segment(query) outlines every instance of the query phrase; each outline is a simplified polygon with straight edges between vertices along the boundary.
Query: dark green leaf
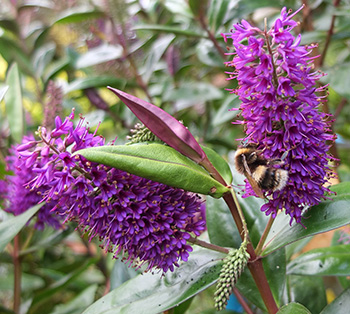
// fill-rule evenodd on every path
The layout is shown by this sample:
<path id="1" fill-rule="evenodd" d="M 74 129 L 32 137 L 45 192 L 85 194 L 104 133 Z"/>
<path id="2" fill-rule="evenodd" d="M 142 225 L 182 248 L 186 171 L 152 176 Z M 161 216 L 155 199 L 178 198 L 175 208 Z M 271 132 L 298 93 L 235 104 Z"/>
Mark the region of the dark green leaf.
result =
<path id="1" fill-rule="evenodd" d="M 16 62 L 23 73 L 25 73 L 29 75 L 33 75 L 34 71 L 33 70 L 31 62 L 29 58 L 18 44 L 17 42 L 11 39 L 7 38 L 3 36 L 1 37 L 0 35 L 0 47 L 1 55 L 7 62 L 9 64 Z"/>
<path id="2" fill-rule="evenodd" d="M 206 203 L 206 220 L 209 237 L 211 243 L 221 246 L 225 247 L 238 248 L 241 242 L 241 239 L 234 221 L 232 216 L 228 207 L 223 199 L 219 199 L 207 198 Z"/>
<path id="3" fill-rule="evenodd" d="M 343 291 L 335 300 L 324 308 L 320 314 L 347 314 L 349 313 L 350 305 L 350 289 L 346 289 L 348 290 Z"/>
<path id="4" fill-rule="evenodd" d="M 87 149 L 80 150 L 76 152 L 91 161 L 111 166 L 145 178 L 189 191 L 206 195 L 211 195 L 214 197 L 220 197 L 230 190 L 214 179 L 200 166 L 170 147 L 162 144 L 151 143 L 149 144 L 143 144 L 95 147 Z"/>
<path id="5" fill-rule="evenodd" d="M 98 286 L 96 284 L 88 287 L 80 293 L 73 299 L 65 304 L 61 304 L 56 306 L 54 309 L 55 310 L 49 314 L 69 314 L 80 313 L 93 303 Z"/>
<path id="6" fill-rule="evenodd" d="M 20 79 L 20 75 L 17 64 L 13 64 L 9 70 L 6 79 L 6 84 L 10 87 L 5 95 L 5 99 L 6 113 L 8 121 L 10 127 L 11 135 L 16 142 L 19 143 L 21 142 L 24 131 L 24 115 L 22 101 L 22 92 Z"/>
<path id="7" fill-rule="evenodd" d="M 309 209 L 303 216 L 308 219 L 302 219 L 303 226 L 300 224 L 289 225 L 290 217 L 283 214 L 278 215 L 270 231 L 262 254 L 266 255 L 286 245 L 309 236 L 335 229 L 350 223 L 350 195 L 344 194 L 345 195 L 339 194 L 333 197 L 333 200 L 325 201 Z"/>
<path id="8" fill-rule="evenodd" d="M 327 302 L 326 293 L 322 277 L 298 276 L 288 276 L 288 294 L 290 297 L 292 302 L 297 302 L 302 304 L 308 308 L 311 313 L 319 313 L 326 306 Z"/>
<path id="9" fill-rule="evenodd" d="M 243 295 L 252 303 L 264 311 L 266 311 L 266 308 L 259 291 L 257 288 L 256 284 L 247 266 L 238 281 L 236 285 L 237 288 L 241 293 Z"/>
<path id="10" fill-rule="evenodd" d="M 36 205 L 29 209 L 25 212 L 22 214 L 9 219 L 0 223 L 0 252 L 4 250 L 6 246 L 18 233 L 26 224 L 37 211 L 42 207 L 44 203 L 41 204 L 37 205 Z"/>
<path id="11" fill-rule="evenodd" d="M 350 288 L 350 277 L 348 276 L 344 277 L 338 277 L 338 279 L 340 283 L 343 288 L 343 289 L 347 289 Z"/>
<path id="12" fill-rule="evenodd" d="M 278 314 L 311 314 L 311 313 L 307 308 L 302 305 L 301 304 L 293 302 L 283 306 L 277 313 Z"/>
<path id="13" fill-rule="evenodd" d="M 194 0 L 189 0 L 188 3 L 191 10 L 194 16 L 197 17 L 204 15 L 205 15 L 208 4 L 208 0 L 200 0 L 202 1 Z"/>
<path id="14" fill-rule="evenodd" d="M 60 292 L 61 291 L 68 285 L 84 272 L 87 268 L 96 263 L 96 259 L 87 259 L 84 264 L 79 264 L 79 267 L 76 268 L 72 271 L 63 277 L 58 281 L 57 281 L 43 291 L 36 293 L 36 294 L 33 299 L 31 311 L 35 312 L 34 310 L 39 307 L 43 302 L 47 302 L 53 295 Z"/>
<path id="15" fill-rule="evenodd" d="M 66 94 L 73 91 L 87 89 L 85 88 L 102 87 L 106 87 L 107 85 L 111 85 L 115 86 L 119 88 L 124 88 L 126 83 L 126 80 L 118 78 L 111 76 L 99 76 L 95 77 L 89 77 L 76 79 L 70 82 L 69 85 L 64 88 L 64 93 Z"/>
<path id="16" fill-rule="evenodd" d="M 44 72 L 43 77 L 44 81 L 46 82 L 51 79 L 61 71 L 65 69 L 70 63 L 70 58 L 66 56 L 56 61 L 50 62 L 50 64 L 48 64 Z"/>
<path id="17" fill-rule="evenodd" d="M 350 275 L 350 245 L 341 245 L 337 246 L 314 249 L 302 254 L 293 260 L 288 264 L 287 270 L 287 274 L 300 275 L 333 276 L 345 276 Z"/>
<path id="18" fill-rule="evenodd" d="M 209 160 L 218 171 L 228 185 L 230 185 L 231 184 L 233 179 L 232 174 L 230 167 L 226 161 L 217 153 L 212 149 L 208 147 L 202 146 L 201 146 L 204 151 L 206 154 Z"/>
<path id="19" fill-rule="evenodd" d="M 126 282 L 118 288 L 113 290 L 89 307 L 83 314 L 109 314 L 128 313 L 151 314 L 159 313 L 174 307 L 190 298 L 215 283 L 219 275 L 222 263 L 221 259 L 226 255 L 204 249 L 198 249 L 191 253 L 188 261 L 181 264 L 173 273 L 167 272 L 163 278 L 160 273 L 156 274 L 148 273 L 138 276 Z"/>
<path id="20" fill-rule="evenodd" d="M 142 24 L 143 25 L 138 25 L 134 27 L 134 30 L 148 30 L 174 34 L 181 35 L 189 37 L 197 37 L 195 38 L 201 37 L 205 37 L 204 35 L 187 29 L 181 29 L 177 27 L 173 26 L 162 25 L 158 25 Z"/>
<path id="21" fill-rule="evenodd" d="M 10 31 L 16 35 L 18 35 L 19 31 L 18 24 L 13 20 L 5 18 L 1 18 L 0 21 L 0 27 L 2 28 Z"/>
<path id="22" fill-rule="evenodd" d="M 121 57 L 123 52 L 122 46 L 102 45 L 97 47 L 89 49 L 86 53 L 79 56 L 75 61 L 75 67 L 78 69 L 84 68 L 103 63 L 108 61 L 115 60 Z"/>
<path id="23" fill-rule="evenodd" d="M 279 250 L 264 258 L 263 259 L 263 264 L 266 275 L 272 292 L 276 301 L 279 306 L 283 305 L 282 300 L 287 278 L 286 273 L 286 257 L 285 250 L 281 249 L 283 250 Z"/>

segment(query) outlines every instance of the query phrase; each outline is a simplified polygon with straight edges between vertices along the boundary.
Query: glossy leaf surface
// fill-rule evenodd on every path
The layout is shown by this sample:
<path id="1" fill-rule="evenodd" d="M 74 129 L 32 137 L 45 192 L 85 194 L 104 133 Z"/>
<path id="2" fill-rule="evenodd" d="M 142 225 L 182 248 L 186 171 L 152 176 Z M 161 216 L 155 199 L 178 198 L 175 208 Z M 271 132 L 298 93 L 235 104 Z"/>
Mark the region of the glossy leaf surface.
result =
<path id="1" fill-rule="evenodd" d="M 286 245 L 309 236 L 335 229 L 350 223 L 350 194 L 339 194 L 333 197 L 333 200 L 325 201 L 316 206 L 312 207 L 308 212 L 303 215 L 306 219 L 301 220 L 304 225 L 294 224 L 290 227 L 289 223 L 290 217 L 283 214 L 278 215 L 270 231 L 262 255 L 266 255 Z"/>
<path id="2" fill-rule="evenodd" d="M 201 146 L 204 151 L 206 154 L 209 160 L 218 171 L 223 178 L 227 184 L 231 184 L 231 183 L 233 179 L 232 172 L 231 172 L 229 164 L 225 161 L 225 159 L 212 149 L 208 147 L 202 146 Z"/>
<path id="3" fill-rule="evenodd" d="M 44 203 L 38 205 L 36 205 L 29 209 L 25 212 L 22 214 L 9 219 L 4 221 L 0 223 L 0 252 L 4 250 L 6 246 L 18 233 L 26 224 L 37 211 L 42 207 Z"/>
<path id="4" fill-rule="evenodd" d="M 348 289 L 344 291 L 334 300 L 326 307 L 324 308 L 320 314 L 336 314 L 334 313 L 341 314 L 347 314 L 350 308 L 350 289 Z"/>
<path id="5" fill-rule="evenodd" d="M 136 97 L 116 89 L 109 87 L 109 89 L 115 93 L 130 109 L 146 127 L 160 139 L 184 155 L 199 163 L 205 158 L 205 154 L 201 147 L 187 128 L 169 114 L 160 108 Z"/>
<path id="6" fill-rule="evenodd" d="M 311 312 L 305 307 L 301 304 L 292 302 L 294 303 L 285 304 L 277 313 L 278 314 L 311 314 Z"/>
<path id="7" fill-rule="evenodd" d="M 10 68 L 7 75 L 6 83 L 9 87 L 5 95 L 5 102 L 7 118 L 10 126 L 11 134 L 14 140 L 19 143 L 22 138 L 24 130 L 24 115 L 22 101 L 22 93 L 19 70 L 17 64 L 13 64 Z"/>
<path id="8" fill-rule="evenodd" d="M 339 245 L 337 246 L 314 249 L 302 254 L 293 260 L 288 264 L 287 270 L 288 274 L 301 275 L 335 276 L 346 276 L 350 275 L 350 245 Z"/>
<path id="9" fill-rule="evenodd" d="M 89 160 L 129 172 L 136 175 L 158 182 L 189 191 L 215 197 L 220 197 L 230 190 L 221 184 L 210 176 L 207 171 L 172 148 L 162 144 L 152 143 L 150 144 L 122 145 L 118 146 L 107 146 L 97 147 L 81 150 L 77 152 Z"/>
<path id="10" fill-rule="evenodd" d="M 96 314 L 100 313 L 109 314 L 127 313 L 154 314 L 159 313 L 174 307 L 214 284 L 218 278 L 222 263 L 221 259 L 226 255 L 204 249 L 198 249 L 190 254 L 188 262 L 183 263 L 172 273 L 168 271 L 163 278 L 160 273 L 155 274 L 147 273 L 138 276 L 126 282 L 100 299 L 82 313 L 84 314 Z"/>

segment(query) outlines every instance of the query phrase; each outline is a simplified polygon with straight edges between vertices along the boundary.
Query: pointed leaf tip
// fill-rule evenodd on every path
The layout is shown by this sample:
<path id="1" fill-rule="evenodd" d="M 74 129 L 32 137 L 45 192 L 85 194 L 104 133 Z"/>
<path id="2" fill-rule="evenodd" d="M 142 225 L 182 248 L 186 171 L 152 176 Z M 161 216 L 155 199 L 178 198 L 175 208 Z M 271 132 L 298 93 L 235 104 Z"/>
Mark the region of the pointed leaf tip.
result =
<path id="1" fill-rule="evenodd" d="M 196 162 L 199 163 L 205 159 L 206 155 L 196 140 L 187 128 L 172 116 L 160 108 L 143 100 L 119 90 L 108 86 L 107 88 L 116 94 L 129 108 L 144 125 L 153 133 L 164 142 L 179 152 Z"/>

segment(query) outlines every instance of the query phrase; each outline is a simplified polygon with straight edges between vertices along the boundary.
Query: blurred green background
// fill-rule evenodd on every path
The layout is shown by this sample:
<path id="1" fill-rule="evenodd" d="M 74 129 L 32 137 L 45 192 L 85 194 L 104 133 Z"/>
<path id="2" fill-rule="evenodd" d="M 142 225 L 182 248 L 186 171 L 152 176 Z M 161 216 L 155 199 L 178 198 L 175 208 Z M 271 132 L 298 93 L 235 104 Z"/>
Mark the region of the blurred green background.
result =
<path id="1" fill-rule="evenodd" d="M 320 84 L 330 84 L 328 102 L 322 109 L 334 115 L 333 129 L 339 137 L 331 152 L 340 159 L 338 171 L 341 182 L 350 180 L 350 1 L 315 0 L 311 1 L 227 0 L 93 0 L 89 1 L 69 0 L 38 0 L 18 1 L 2 0 L 0 7 L 0 125 L 0 176 L 5 174 L 5 158 L 11 145 L 20 142 L 23 134 L 32 133 L 42 124 L 53 129 L 55 114 L 68 115 L 72 109 L 86 117 L 93 129 L 101 122 L 99 131 L 108 141 L 118 137 L 117 143 L 123 143 L 129 131 L 137 121 L 134 116 L 105 86 L 113 86 L 161 107 L 184 123 L 199 140 L 225 156 L 237 147 L 236 139 L 243 136 L 241 127 L 230 123 L 236 119 L 237 112 L 228 109 L 238 107 L 240 103 L 236 96 L 225 89 L 235 87 L 235 80 L 228 81 L 224 64 L 231 57 L 225 55 L 227 49 L 221 35 L 243 18 L 263 29 L 265 16 L 270 26 L 277 17 L 283 5 L 296 11 L 303 3 L 305 7 L 296 17 L 300 24 L 296 31 L 302 33 L 302 44 L 319 43 L 314 53 L 322 56 L 314 62 L 316 69 L 327 73 Z M 23 298 L 27 300 L 28 313 L 80 313 L 58 304 L 84 304 L 83 309 L 94 300 L 96 291 L 99 296 L 104 295 L 105 281 L 102 269 L 94 265 L 107 258 L 107 267 L 112 271 L 114 263 L 94 246 L 72 232 L 74 227 L 63 231 L 46 230 L 42 232 L 32 231 L 30 251 L 24 254 Z M 0 304 L 11 308 L 12 268 L 10 255 L 5 252 L 0 254 Z M 196 297 L 188 313 L 213 313 L 213 302 L 211 298 L 213 291 Z M 127 279 L 131 270 L 125 269 Z M 87 256 L 98 256 L 87 260 Z"/>

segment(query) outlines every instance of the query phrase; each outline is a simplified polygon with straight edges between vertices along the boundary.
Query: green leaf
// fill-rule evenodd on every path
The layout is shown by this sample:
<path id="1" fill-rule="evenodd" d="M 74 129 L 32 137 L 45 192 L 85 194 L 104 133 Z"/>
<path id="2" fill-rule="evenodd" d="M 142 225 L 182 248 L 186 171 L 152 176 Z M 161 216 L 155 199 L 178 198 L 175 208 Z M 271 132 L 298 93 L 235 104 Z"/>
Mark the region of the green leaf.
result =
<path id="1" fill-rule="evenodd" d="M 64 88 L 64 93 L 67 94 L 70 92 L 78 90 L 82 90 L 87 88 L 100 87 L 104 87 L 108 85 L 112 85 L 118 87 L 116 88 L 121 88 L 125 87 L 126 83 L 126 81 L 127 80 L 118 78 L 111 76 L 98 76 L 96 77 L 89 77 L 76 79 L 70 82 L 69 85 Z"/>
<path id="2" fill-rule="evenodd" d="M 223 67 L 224 65 L 223 63 L 224 61 L 220 54 L 219 55 L 212 41 L 208 39 L 201 39 L 197 45 L 196 46 L 196 53 L 198 57 L 199 60 L 204 64 L 210 67 Z"/>
<path id="3" fill-rule="evenodd" d="M 16 142 L 20 144 L 24 131 L 24 115 L 22 101 L 22 92 L 21 88 L 20 75 L 17 64 L 13 64 L 9 70 L 6 79 L 6 84 L 10 87 L 5 95 L 5 99 L 6 113 L 11 132 L 11 135 Z"/>
<path id="4" fill-rule="evenodd" d="M 204 0 L 200 1 L 196 0 L 189 0 L 188 3 L 190 8 L 192 12 L 195 17 L 198 17 L 205 14 L 208 4 L 208 0 Z"/>
<path id="5" fill-rule="evenodd" d="M 302 305 L 298 303 L 293 302 L 283 306 L 277 313 L 278 314 L 311 314 L 311 313 L 307 308 Z"/>
<path id="6" fill-rule="evenodd" d="M 100 18 L 105 16 L 104 12 L 99 11 L 92 8 L 88 6 L 82 6 L 80 7 L 76 7 L 68 9 L 62 12 L 59 16 L 55 22 L 60 24 L 65 23 L 75 23 L 83 21 L 85 21 L 88 19 L 95 19 Z"/>
<path id="7" fill-rule="evenodd" d="M 201 145 L 202 148 L 207 156 L 209 160 L 218 171 L 228 185 L 232 183 L 233 178 L 231 170 L 229 165 L 222 156 L 221 156 L 212 149 Z"/>
<path id="8" fill-rule="evenodd" d="M 112 271 L 110 276 L 111 290 L 113 290 L 121 285 L 125 282 L 133 278 L 139 274 L 141 272 L 133 268 L 132 268 L 127 265 L 120 260 L 118 258 L 114 263 Z"/>
<path id="9" fill-rule="evenodd" d="M 159 272 L 158 274 L 146 273 L 138 276 L 126 282 L 118 288 L 113 290 L 84 311 L 83 314 L 112 314 L 125 313 L 156 314 L 177 306 L 179 304 L 187 300 L 215 283 L 219 275 L 224 254 L 204 249 L 197 249 L 191 253 L 188 262 L 183 263 L 172 272 L 168 272 L 163 277 Z"/>
<path id="10" fill-rule="evenodd" d="M 88 307 L 86 306 L 88 306 L 93 303 L 98 286 L 99 285 L 95 284 L 88 287 L 80 293 L 73 299 L 67 303 L 63 304 L 57 305 L 54 309 L 50 314 L 67 314 L 80 313 Z"/>
<path id="11" fill-rule="evenodd" d="M 44 81 L 47 82 L 51 79 L 61 71 L 65 69 L 70 63 L 71 61 L 69 57 L 65 56 L 56 61 L 50 62 L 47 66 L 44 72 L 43 77 Z"/>
<path id="12" fill-rule="evenodd" d="M 48 43 L 36 49 L 34 53 L 33 60 L 33 67 L 35 71 L 35 73 L 37 77 L 41 77 L 44 72 L 45 68 L 50 64 L 55 54 L 56 50 L 56 45 L 52 43 Z"/>
<path id="13" fill-rule="evenodd" d="M 291 299 L 290 301 L 301 303 L 309 309 L 311 313 L 319 313 L 326 306 L 327 302 L 326 293 L 324 285 L 323 278 L 321 277 L 300 276 L 296 276 L 290 275 L 288 278 L 288 283 L 287 292 Z"/>
<path id="14" fill-rule="evenodd" d="M 144 144 L 107 146 L 96 147 L 80 150 L 75 154 L 79 154 L 91 161 L 103 164 L 155 181 L 196 193 L 220 197 L 230 189 L 221 184 L 210 176 L 207 171 L 197 164 L 170 147 L 162 144 L 152 143 L 148 144 Z"/>
<path id="15" fill-rule="evenodd" d="M 263 259 L 263 264 L 266 276 L 268 279 L 271 290 L 278 305 L 282 306 L 283 302 L 282 301 L 286 283 L 286 257 L 285 250 L 281 249 L 283 250 L 279 250 L 264 258 Z"/>
<path id="16" fill-rule="evenodd" d="M 226 14 L 229 3 L 229 1 L 225 0 L 214 0 L 212 1 L 211 1 L 208 13 L 209 17 L 209 24 L 212 30 L 215 32 L 224 24 L 224 18 Z"/>
<path id="17" fill-rule="evenodd" d="M 31 310 L 32 313 L 36 313 L 35 309 L 36 309 L 46 302 L 50 302 L 51 298 L 54 294 L 58 293 L 64 289 L 68 285 L 78 277 L 92 265 L 96 263 L 97 259 L 90 258 L 86 260 L 83 264 L 79 264 L 79 267 L 75 268 L 74 270 L 67 274 L 58 281 L 54 282 L 51 286 L 40 292 L 36 293 L 33 299 Z"/>
<path id="18" fill-rule="evenodd" d="M 45 203 L 41 203 L 32 207 L 25 212 L 20 215 L 14 217 L 0 223 L 0 252 L 4 250 L 6 246 L 18 233 L 32 217 L 44 204 Z"/>
<path id="19" fill-rule="evenodd" d="M 207 102 L 211 100 L 222 99 L 224 93 L 220 89 L 210 84 L 203 82 L 197 83 L 188 83 L 180 85 L 179 88 L 169 91 L 163 98 L 164 101 L 176 102 L 177 109 L 180 110 L 184 109 L 199 103 L 203 103 Z"/>
<path id="20" fill-rule="evenodd" d="M 264 311 L 266 311 L 266 308 L 259 291 L 253 278 L 248 268 L 247 266 L 238 281 L 236 285 L 237 288 L 241 293 L 243 295 L 252 303 Z"/>
<path id="21" fill-rule="evenodd" d="M 333 200 L 325 201 L 313 207 L 302 216 L 308 219 L 302 219 L 303 226 L 300 224 L 289 225 L 290 217 L 284 214 L 283 213 L 277 216 L 268 236 L 266 242 L 262 255 L 266 255 L 282 247 L 301 239 L 331 230 L 335 229 L 350 223 L 350 194 L 339 194 L 333 197 Z"/>
<path id="22" fill-rule="evenodd" d="M 209 238 L 211 243 L 221 246 L 225 247 L 238 248 L 241 242 L 241 239 L 234 221 L 229 209 L 224 200 L 222 199 L 206 198 L 206 221 Z"/>
<path id="23" fill-rule="evenodd" d="M 237 115 L 239 111 L 229 110 L 233 108 L 238 108 L 241 102 L 237 95 L 233 94 L 229 94 L 226 98 L 212 120 L 211 124 L 215 127 L 233 120 Z"/>
<path id="24" fill-rule="evenodd" d="M 6 37 L 2 36 L 0 36 L 0 47 L 1 55 L 7 62 L 9 64 L 16 62 L 21 70 L 22 71 L 27 74 L 31 76 L 35 74 L 32 73 L 34 73 L 31 62 L 29 58 L 24 52 L 22 48 L 18 45 L 16 41 Z"/>
<path id="25" fill-rule="evenodd" d="M 349 99 L 350 97 L 350 93 L 347 82 L 348 82 L 349 73 L 350 69 L 350 63 L 345 63 L 341 64 L 337 64 L 332 67 L 333 68 L 327 69 L 327 71 L 328 75 L 323 77 L 321 81 L 330 84 L 331 87 L 339 94 Z"/>
<path id="26" fill-rule="evenodd" d="M 148 52 L 148 53 L 145 57 L 145 63 L 141 70 L 142 76 L 145 81 L 148 82 L 152 75 L 156 70 L 158 68 L 158 64 L 161 59 L 161 58 L 168 48 L 170 44 L 174 41 L 175 37 L 175 35 L 169 34 L 168 35 L 162 36 L 155 41 L 152 46 L 152 47 Z"/>
<path id="27" fill-rule="evenodd" d="M 346 195 L 350 194 L 350 182 L 342 182 L 336 185 L 331 186 L 331 190 L 337 193 L 337 195 Z"/>
<path id="28" fill-rule="evenodd" d="M 290 262 L 287 267 L 287 273 L 295 275 L 305 275 L 328 276 L 345 276 L 350 275 L 350 266 L 349 262 L 350 258 L 350 245 L 347 245 L 342 245 L 323 248 L 314 249 L 302 254 Z"/>
<path id="29" fill-rule="evenodd" d="M 320 314 L 345 314 L 349 312 L 350 304 L 350 289 L 346 289 L 348 290 L 343 291 L 340 295 L 327 306 L 324 308 Z"/>
<path id="30" fill-rule="evenodd" d="M 191 37 L 200 38 L 205 37 L 204 35 L 187 29 L 182 29 L 178 27 L 174 26 L 160 25 L 154 24 L 156 25 L 150 24 L 143 24 L 132 27 L 135 30 L 148 30 L 160 32 L 169 33 L 178 35 L 182 35 L 187 37 Z"/>
<path id="31" fill-rule="evenodd" d="M 89 49 L 86 53 L 81 55 L 75 60 L 75 65 L 74 63 L 75 68 L 79 69 L 84 68 L 103 63 L 108 61 L 115 60 L 121 57 L 123 53 L 123 50 L 121 46 L 106 45 L 102 45 L 97 47 Z"/>

